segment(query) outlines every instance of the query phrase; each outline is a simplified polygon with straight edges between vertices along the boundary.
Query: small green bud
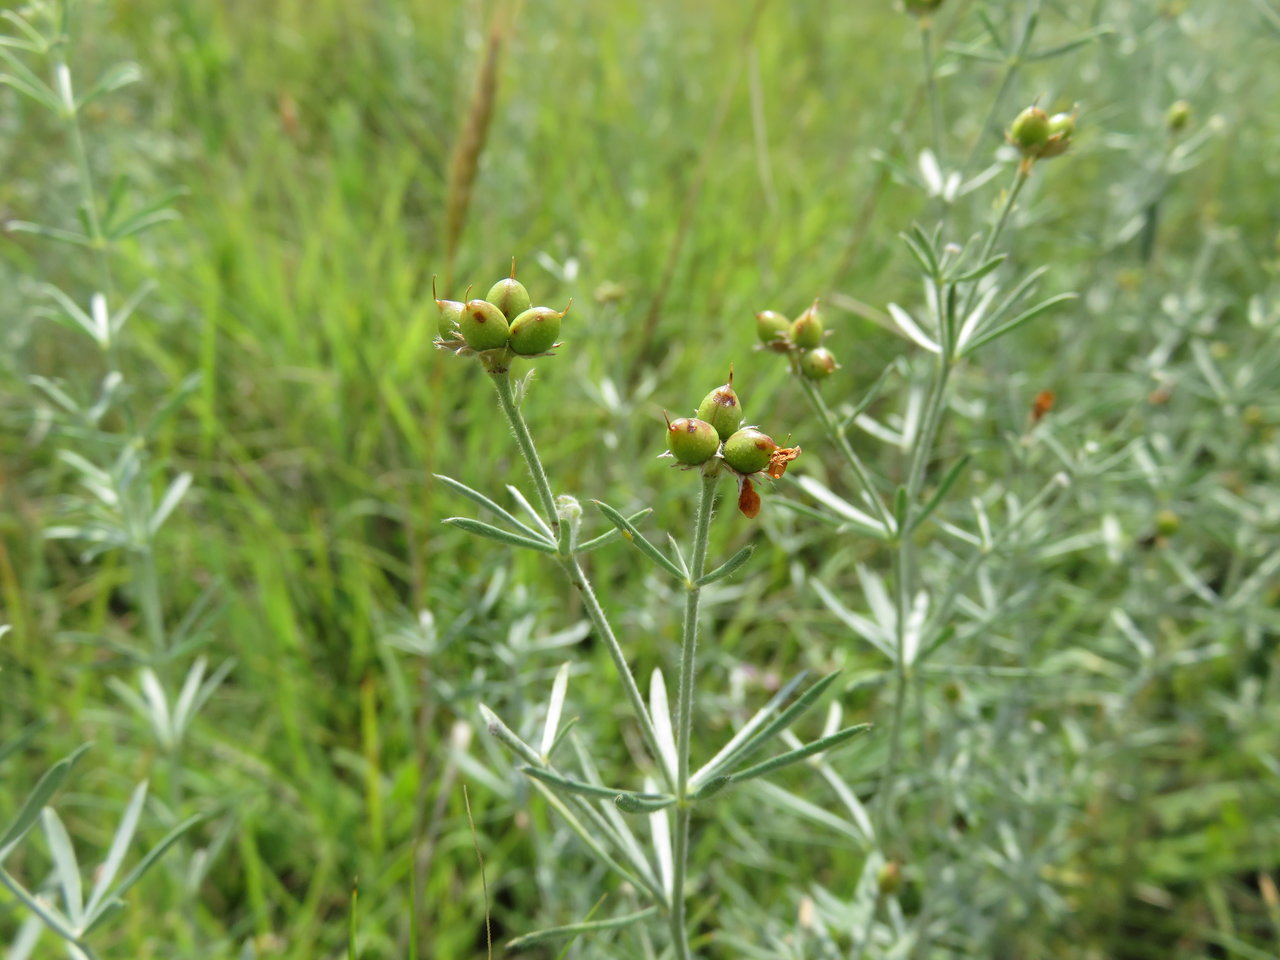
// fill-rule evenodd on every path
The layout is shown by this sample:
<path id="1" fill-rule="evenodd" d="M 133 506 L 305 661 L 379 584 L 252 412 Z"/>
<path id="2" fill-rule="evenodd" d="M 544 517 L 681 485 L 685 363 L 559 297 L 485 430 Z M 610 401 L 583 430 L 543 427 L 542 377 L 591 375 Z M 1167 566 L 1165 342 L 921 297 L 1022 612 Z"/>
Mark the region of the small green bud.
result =
<path id="1" fill-rule="evenodd" d="M 758 337 L 761 343 L 773 349 L 786 350 L 789 346 L 791 323 L 788 318 L 776 311 L 767 310 L 756 313 L 756 329 Z"/>
<path id="2" fill-rule="evenodd" d="M 721 440 L 727 439 L 741 425 L 743 417 L 741 405 L 738 396 L 733 388 L 733 375 L 731 367 L 727 383 L 710 392 L 699 405 L 697 412 L 698 418 L 711 424 Z"/>
<path id="3" fill-rule="evenodd" d="M 531 299 L 526 287 L 512 276 L 496 282 L 489 290 L 485 298 L 489 302 L 497 306 L 508 320 L 512 320 L 529 309 L 531 305 Z"/>
<path id="4" fill-rule="evenodd" d="M 496 349 L 506 346 L 509 333 L 508 321 L 499 308 L 486 300 L 471 300 L 464 306 L 459 322 L 459 327 L 468 346 L 477 351 Z"/>
<path id="5" fill-rule="evenodd" d="M 1167 538 L 1176 534 L 1180 528 L 1180 519 L 1177 513 L 1168 508 L 1158 511 L 1156 518 L 1156 531 L 1159 536 Z"/>
<path id="6" fill-rule="evenodd" d="M 1178 100 L 1171 104 L 1166 112 L 1165 121 L 1167 129 L 1173 133 L 1178 133 L 1184 130 L 1191 119 L 1192 109 L 1190 104 L 1185 100 Z"/>
<path id="7" fill-rule="evenodd" d="M 451 339 L 455 331 L 457 331 L 464 307 L 463 303 L 456 301 L 436 299 L 436 303 L 439 310 L 438 327 L 437 327 L 440 338 L 447 340 Z"/>
<path id="8" fill-rule="evenodd" d="M 749 427 L 737 431 L 726 440 L 724 445 L 723 456 L 728 465 L 741 474 L 752 474 L 765 469 L 770 464 L 771 456 L 778 447 L 771 438 L 755 428 Z"/>
<path id="9" fill-rule="evenodd" d="M 878 872 L 877 879 L 878 888 L 882 896 L 894 896 L 901 889 L 902 883 L 901 866 L 895 861 L 888 861 L 883 864 Z"/>
<path id="10" fill-rule="evenodd" d="M 801 371 L 806 378 L 817 381 L 825 379 L 831 375 L 839 366 L 833 353 L 825 348 L 819 347 L 803 353 L 800 359 Z"/>
<path id="11" fill-rule="evenodd" d="M 714 456 L 720 444 L 719 438 L 713 426 L 703 420 L 692 418 L 681 418 L 674 421 L 668 420 L 667 439 L 668 449 L 677 461 L 683 464 L 693 466 L 705 463 Z"/>
<path id="12" fill-rule="evenodd" d="M 565 313 L 544 306 L 525 309 L 510 324 L 510 347 L 517 355 L 530 356 L 544 353 L 551 349 L 560 333 L 561 321 Z"/>
<path id="13" fill-rule="evenodd" d="M 795 321 L 791 328 L 791 342 L 802 349 L 811 349 L 817 347 L 821 342 L 824 330 L 817 299 L 815 299 L 809 308 L 804 311 Z"/>
<path id="14" fill-rule="evenodd" d="M 1048 115 L 1038 107 L 1032 106 L 1022 111 L 1015 119 L 1009 128 L 1008 135 L 1009 141 L 1016 146 L 1027 156 L 1038 157 L 1050 136 L 1050 121 Z"/>

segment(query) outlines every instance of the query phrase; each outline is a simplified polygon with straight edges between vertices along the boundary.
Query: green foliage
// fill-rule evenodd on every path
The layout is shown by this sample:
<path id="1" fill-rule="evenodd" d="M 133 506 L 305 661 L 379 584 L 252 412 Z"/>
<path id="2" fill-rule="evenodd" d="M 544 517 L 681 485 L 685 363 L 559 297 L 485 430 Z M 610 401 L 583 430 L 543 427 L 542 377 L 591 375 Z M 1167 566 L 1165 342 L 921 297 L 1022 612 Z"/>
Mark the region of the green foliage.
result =
<path id="1" fill-rule="evenodd" d="M 533 956 L 657 957 L 666 943 L 644 892 L 664 882 L 631 856 L 665 812 L 596 807 L 603 827 L 525 765 L 651 803 L 667 790 L 621 779 L 645 753 L 654 701 L 614 682 L 617 659 L 649 678 L 677 645 L 688 564 L 652 531 L 695 529 L 696 482 L 659 460 L 662 401 L 700 395 L 734 361 L 754 419 L 805 447 L 756 520 L 711 524 L 694 756 L 719 756 L 689 779 L 700 795 L 689 851 L 693 948 L 698 957 L 972 956 L 1162 958 L 1269 955 L 1280 936 L 1276 653 L 1280 278 L 1274 209 L 1276 4 L 1049 4 L 1035 0 L 953 1 L 920 22 L 887 4 L 775 4 L 642 2 L 523 4 L 502 49 L 491 129 L 451 271 L 446 265 L 447 178 L 494 6 L 426 1 L 240 4 L 117 0 L 13 8 L 0 49 L 0 204 L 8 230 L 0 271 L 0 623 L 0 814 L 5 872 L 53 923 L 0 892 L 0 941 L 14 958 L 67 956 L 57 929 L 83 876 L 81 925 L 180 826 L 201 815 L 84 938 L 101 957 L 405 957 L 483 955 L 485 898 L 460 784 L 468 783 L 497 944 L 515 938 Z M 589 508 L 577 522 L 524 497 L 526 471 L 482 372 L 431 347 L 449 332 L 431 294 L 469 300 L 459 277 L 492 278 L 514 253 L 540 303 L 576 302 L 556 356 L 512 361 L 513 391 L 557 490 L 609 502 L 625 523 Z M 837 369 L 819 383 L 792 377 L 788 356 L 755 347 L 761 306 L 791 315 L 818 294 Z M 1004 131 L 1033 100 L 1051 116 L 1079 107 L 1070 151 L 1017 182 Z M 552 559 L 567 527 L 612 616 L 612 646 Z M 841 706 L 756 742 L 801 691 L 807 670 Z M 915 460 L 940 357 L 954 361 L 928 450 Z M 898 662 L 905 682 L 896 787 L 884 792 Z M 897 616 L 893 559 L 910 539 L 915 593 Z M 513 760 L 479 717 L 483 702 L 534 756 Z M 849 735 L 843 752 L 815 761 L 804 744 Z M 465 512 L 509 542 L 440 521 Z M 624 841 L 601 861 L 589 847 L 603 828 Z M 798 762 L 740 784 L 733 775 L 791 757 Z M 631 548 L 631 529 L 678 573 Z M 982 249 L 1003 210 L 1002 244 Z"/>

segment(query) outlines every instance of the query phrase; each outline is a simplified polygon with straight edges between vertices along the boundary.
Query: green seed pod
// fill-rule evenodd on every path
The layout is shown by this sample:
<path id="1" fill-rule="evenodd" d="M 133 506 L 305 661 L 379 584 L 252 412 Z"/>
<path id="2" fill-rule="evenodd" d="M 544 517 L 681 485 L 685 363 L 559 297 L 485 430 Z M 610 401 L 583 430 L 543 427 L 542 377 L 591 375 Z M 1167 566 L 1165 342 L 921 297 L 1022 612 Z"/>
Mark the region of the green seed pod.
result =
<path id="1" fill-rule="evenodd" d="M 791 328 L 791 340 L 794 345 L 806 350 L 819 346 L 823 336 L 824 328 L 819 309 L 819 303 L 816 298 L 809 308 L 804 311 L 795 321 Z"/>
<path id="2" fill-rule="evenodd" d="M 1179 100 L 1171 104 L 1166 112 L 1165 121 L 1167 129 L 1172 133 L 1178 133 L 1184 130 L 1191 119 L 1192 109 L 1189 103 L 1185 100 Z"/>
<path id="3" fill-rule="evenodd" d="M 440 338 L 447 340 L 451 339 L 453 334 L 458 328 L 464 306 L 462 302 L 436 299 L 436 303 L 439 310 L 438 327 L 437 327 Z"/>
<path id="4" fill-rule="evenodd" d="M 742 410 L 738 396 L 733 388 L 733 376 L 731 367 L 728 382 L 709 393 L 700 404 L 697 411 L 698 418 L 709 423 L 715 428 L 720 439 L 725 441 L 741 425 L 743 417 Z"/>
<path id="5" fill-rule="evenodd" d="M 545 306 L 529 308 L 522 312 L 510 323 L 510 347 L 515 353 L 525 356 L 530 356 L 544 353 L 551 349 L 560 333 L 561 323 L 564 313 Z"/>
<path id="6" fill-rule="evenodd" d="M 765 310 L 756 314 L 756 329 L 758 337 L 762 344 L 775 349 L 780 347 L 785 350 L 789 345 L 789 340 L 791 329 L 791 323 L 783 314 L 770 310 Z"/>
<path id="7" fill-rule="evenodd" d="M 459 327 L 468 346 L 477 351 L 496 349 L 506 346 L 509 333 L 509 326 L 506 318 L 498 307 L 485 300 L 471 300 L 464 307 L 459 322 Z"/>
<path id="8" fill-rule="evenodd" d="M 730 436 L 724 443 L 723 456 L 728 465 L 741 474 L 752 474 L 763 470 L 769 465 L 771 456 L 778 447 L 772 439 L 757 429 L 749 427 L 740 430 Z"/>
<path id="9" fill-rule="evenodd" d="M 1170 509 L 1165 508 L 1159 511 L 1156 517 L 1156 530 L 1159 535 L 1166 538 L 1171 537 L 1177 533 L 1180 528 L 1180 519 L 1177 513 Z"/>
<path id="10" fill-rule="evenodd" d="M 1037 107 L 1033 106 L 1025 109 L 1015 119 L 1008 130 L 1008 139 L 1027 156 L 1038 157 L 1050 136 L 1050 121 L 1048 115 Z"/>
<path id="11" fill-rule="evenodd" d="M 1066 152 L 1070 146 L 1075 130 L 1075 117 L 1071 114 L 1059 113 L 1049 119 L 1049 137 L 1040 150 L 1040 156 L 1048 158 L 1058 156 Z"/>
<path id="12" fill-rule="evenodd" d="M 531 305 L 531 299 L 526 287 L 512 276 L 496 282 L 489 290 L 485 298 L 489 302 L 497 306 L 509 321 L 528 310 Z"/>
<path id="13" fill-rule="evenodd" d="M 823 380 L 830 376 L 839 366 L 833 353 L 825 348 L 819 347 L 803 353 L 800 359 L 801 371 L 806 378 L 817 381 Z"/>
<path id="14" fill-rule="evenodd" d="M 703 464 L 712 458 L 719 447 L 720 441 L 714 427 L 702 420 L 691 418 L 681 418 L 674 421 L 668 420 L 667 439 L 668 448 L 678 462 L 692 466 Z"/>

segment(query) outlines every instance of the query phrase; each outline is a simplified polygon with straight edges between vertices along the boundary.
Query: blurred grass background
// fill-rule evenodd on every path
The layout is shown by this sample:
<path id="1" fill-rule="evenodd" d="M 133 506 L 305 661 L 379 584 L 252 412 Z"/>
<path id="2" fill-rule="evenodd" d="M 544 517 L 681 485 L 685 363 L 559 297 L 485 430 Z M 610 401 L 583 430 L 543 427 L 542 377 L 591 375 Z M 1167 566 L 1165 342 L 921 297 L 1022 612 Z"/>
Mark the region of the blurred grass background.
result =
<path id="1" fill-rule="evenodd" d="M 484 904 L 458 782 L 469 781 L 499 934 L 581 917 L 603 890 L 550 819 L 498 762 L 482 730 L 470 737 L 479 699 L 531 723 L 565 651 L 554 636 L 578 620 L 561 581 L 539 565 L 440 526 L 465 507 L 431 479 L 437 469 L 492 493 L 526 478 L 479 370 L 434 351 L 433 275 L 447 297 L 503 276 L 513 255 L 536 303 L 574 302 L 560 355 L 541 364 L 526 409 L 558 488 L 654 511 L 667 530 L 687 524 L 692 498 L 658 461 L 660 410 L 686 411 L 734 365 L 748 415 L 806 444 L 805 467 L 820 475 L 827 451 L 806 442 L 807 413 L 773 358 L 753 351 L 753 312 L 769 306 L 792 314 L 822 295 L 843 367 L 832 396 L 851 401 L 905 345 L 865 316 L 889 302 L 918 302 L 918 281 L 897 233 L 937 212 L 914 183 L 917 153 L 929 142 L 914 22 L 886 4 L 671 2 L 523 3 L 506 38 L 491 129 L 453 265 L 444 243 L 449 165 L 497 5 L 449 0 L 223 2 L 117 0 L 85 7 L 72 64 L 86 78 L 122 57 L 139 62 L 145 81 L 95 105 L 87 121 L 92 166 L 134 198 L 184 185 L 179 221 L 134 244 L 119 266 L 124 283 L 152 276 L 159 289 L 131 333 L 130 382 L 145 406 L 200 374 L 157 451 L 198 483 L 165 535 L 162 571 L 172 620 L 212 590 L 206 653 L 237 666 L 203 717 L 180 770 L 189 804 L 211 814 L 198 842 L 210 855 L 198 877 L 162 865 L 117 926 L 115 956 L 331 956 L 344 947 L 351 882 L 360 878 L 362 957 L 403 956 L 414 909 L 424 957 L 482 956 Z M 1104 24 L 1111 32 L 1057 58 L 1025 64 L 1008 88 L 1000 123 L 1031 99 L 1082 110 L 1077 150 L 1037 171 L 1018 215 L 1015 261 L 1049 266 L 1046 290 L 1080 289 L 1082 300 L 1001 344 L 962 379 L 967 406 L 946 435 L 950 451 L 978 454 L 965 494 L 980 495 L 984 477 L 1024 469 L 1028 494 L 1059 465 L 1040 447 L 1014 463 L 1007 452 L 1038 390 L 1055 390 L 1064 443 L 1119 449 L 1135 436 L 1164 436 L 1195 451 L 1161 487 L 1129 483 L 1134 470 L 1081 479 L 1062 529 L 1077 532 L 1119 515 L 1131 554 L 1092 548 L 1038 569 L 1046 585 L 1019 613 L 1021 628 L 1055 651 L 1097 636 L 1141 569 L 1139 541 L 1162 506 L 1175 509 L 1196 538 L 1196 569 L 1235 562 L 1239 519 L 1210 505 L 1225 484 L 1258 508 L 1247 556 L 1276 545 L 1276 393 L 1256 398 L 1257 420 L 1192 391 L 1149 415 L 1133 411 L 1159 385 L 1144 362 L 1163 322 L 1197 329 L 1228 358 L 1248 351 L 1250 297 L 1276 316 L 1279 36 L 1266 3 L 1132 2 L 1042 5 L 1037 50 Z M 1245 698 L 1244 675 L 1275 691 L 1275 586 L 1220 635 L 1265 638 L 1196 675 L 1147 688 L 1127 731 L 1108 729 L 1081 796 L 1095 803 L 1043 877 L 1071 906 L 1010 921 L 1005 943 L 962 943 L 937 956 L 1273 957 L 1280 910 L 1261 879 L 1280 859 L 1277 781 L 1274 700 Z M 34 318 L 38 280 L 87 289 L 79 259 L 26 236 L 4 238 L 0 591 L 4 622 L 0 734 L 42 723 L 30 746 L 2 767 L 5 807 L 53 760 L 90 738 L 97 745 L 60 806 L 76 837 L 91 849 L 137 779 L 173 777 L 103 683 L 122 668 L 97 641 L 135 630 L 134 603 L 120 562 L 81 565 L 72 551 L 41 540 L 70 477 L 51 455 L 27 373 L 58 377 L 88 395 L 102 373 L 77 342 Z M 823 568 L 859 603 L 851 562 L 832 570 L 825 533 L 767 503 L 757 527 L 722 516 L 713 550 L 764 539 L 745 584 L 711 609 L 720 640 L 707 650 L 708 716 L 736 678 L 863 661 L 803 583 L 802 570 Z M 703 832 L 694 855 L 727 865 L 769 914 L 792 919 L 811 876 L 837 886 L 858 874 L 839 841 L 780 826 L 769 858 L 748 843 L 769 831 L 743 804 L 732 829 Z M 0 207 L 9 218 L 72 222 L 75 199 L 62 135 L 9 91 L 0 112 Z M 676 604 L 618 549 L 594 554 L 593 573 L 643 674 L 669 658 Z M 1002 67 L 946 53 L 940 78 L 951 167 L 978 145 L 977 173 L 999 142 L 982 124 Z M 597 741 L 618 739 L 607 657 L 589 641 L 571 652 L 582 673 L 570 700 Z M 1216 133 L 1190 176 L 1160 180 L 1164 109 L 1182 96 Z M 939 24 L 954 45 L 985 44 L 977 8 L 1011 29 L 1027 4 L 953 2 Z M 961 239 L 989 218 L 1005 174 L 958 203 L 950 221 Z M 1145 768 L 1154 794 L 1198 788 L 1162 810 L 1138 805 L 1117 782 Z M 1184 620 L 1163 605 L 1164 567 L 1146 594 L 1153 622 Z M 1237 727 L 1213 713 L 1222 697 L 1243 714 Z M 0 935 L 17 927 L 15 907 L 0 900 Z M 1145 846 L 1114 864 L 1107 855 L 1134 837 Z M 851 556 L 876 564 L 873 545 L 851 545 Z M 616 955 L 585 942 L 570 957 Z"/>

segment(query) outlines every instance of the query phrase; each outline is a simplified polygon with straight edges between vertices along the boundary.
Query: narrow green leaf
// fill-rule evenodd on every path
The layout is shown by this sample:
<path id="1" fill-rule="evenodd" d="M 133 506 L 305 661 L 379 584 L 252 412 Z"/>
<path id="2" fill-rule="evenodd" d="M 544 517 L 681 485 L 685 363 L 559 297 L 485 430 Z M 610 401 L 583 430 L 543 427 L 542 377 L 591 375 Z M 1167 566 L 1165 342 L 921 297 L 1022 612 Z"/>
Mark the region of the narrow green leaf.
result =
<path id="1" fill-rule="evenodd" d="M 42 808 L 66 779 L 75 763 L 92 744 L 84 744 L 52 767 L 43 775 L 0 840 L 0 863 L 33 826 Z"/>
<path id="2" fill-rule="evenodd" d="M 966 454 L 950 468 L 930 499 L 918 514 L 912 519 L 911 530 L 919 528 L 922 524 L 944 499 L 971 459 L 970 455 Z"/>
<path id="3" fill-rule="evenodd" d="M 613 797 L 616 808 L 626 814 L 650 814 L 662 810 L 675 804 L 676 800 L 671 796 L 657 796 L 629 793 L 624 793 Z"/>
<path id="4" fill-rule="evenodd" d="M 952 283 L 968 282 L 980 279 L 993 271 L 1005 261 L 1008 255 L 1003 253 L 994 256 L 975 268 L 952 279 Z"/>
<path id="5" fill-rule="evenodd" d="M 592 501 L 605 517 L 621 531 L 623 537 L 629 541 L 658 566 L 678 580 L 684 580 L 686 575 L 677 565 L 641 534 L 637 528 L 614 508 L 598 500 Z"/>
<path id="6" fill-rule="evenodd" d="M 142 71 L 136 63 L 124 62 L 113 66 L 106 71 L 88 92 L 80 98 L 77 104 L 77 109 L 81 108 L 101 96 L 138 81 L 142 78 Z"/>
<path id="7" fill-rule="evenodd" d="M 622 529 L 615 526 L 603 534 L 581 544 L 576 548 L 576 552 L 580 554 L 588 552 L 622 538 Z M 630 523 L 634 524 L 653 512 L 651 508 L 645 508 L 626 518 Z"/>
<path id="8" fill-rule="evenodd" d="M 966 356 L 982 346 L 1020 327 L 1061 303 L 1076 299 L 1078 295 L 1074 293 L 1063 293 L 1050 298 L 1031 308 L 1006 323 L 973 338 L 962 348 L 960 356 Z"/>
<path id="9" fill-rule="evenodd" d="M 698 785 L 708 781 L 727 758 L 733 756 L 740 746 L 751 738 L 777 711 L 792 695 L 808 676 L 808 671 L 801 671 L 774 694 L 728 742 L 705 764 L 690 777 L 690 784 L 696 790 Z"/>
<path id="10" fill-rule="evenodd" d="M 445 524 L 457 527 L 475 535 L 540 552 L 552 554 L 557 552 L 557 545 L 545 539 L 535 539 L 510 532 L 474 519 L 462 517 L 453 517 L 443 520 Z"/>
<path id="11" fill-rule="evenodd" d="M 754 550 L 754 545 L 747 545 L 737 552 L 728 560 L 703 576 L 696 581 L 697 587 L 705 586 L 727 577 L 748 561 Z"/>
<path id="12" fill-rule="evenodd" d="M 507 942 L 506 947 L 511 950 L 518 950 L 556 940 L 575 937 L 581 934 L 622 928 L 653 916 L 657 913 L 657 906 L 652 906 L 636 912 L 608 920 L 588 921 L 540 930 L 513 939 Z"/>
<path id="13" fill-rule="evenodd" d="M 567 692 L 570 664 L 566 661 L 557 671 L 548 703 L 547 711 L 540 748 L 540 752 L 544 758 L 549 757 L 552 748 L 557 739 L 557 732 Z"/>
<path id="14" fill-rule="evenodd" d="M 769 741 L 800 718 L 822 695 L 833 682 L 841 675 L 841 671 L 835 671 L 820 678 L 791 704 L 755 734 L 744 742 L 720 765 L 723 770 L 745 760 L 755 753 Z"/>
<path id="15" fill-rule="evenodd" d="M 662 794 L 632 794 L 613 788 L 603 787 L 566 777 L 542 767 L 522 766 L 519 771 L 532 778 L 541 781 L 549 786 L 571 793 L 607 800 L 613 800 L 621 795 L 628 795 L 648 800 L 674 799 Z"/>
<path id="16" fill-rule="evenodd" d="M 844 729 L 799 748 L 779 755 L 731 775 L 730 780 L 735 783 L 749 780 L 764 776 L 823 752 L 837 747 L 858 735 L 871 729 L 871 724 L 858 724 Z"/>
<path id="17" fill-rule="evenodd" d="M 5 226 L 11 232 L 27 233 L 55 241 L 77 246 L 86 247 L 92 246 L 92 239 L 84 234 L 27 221 L 11 220 L 6 222 Z M 4 77 L 0 77 L 1 83 Z"/>
<path id="18" fill-rule="evenodd" d="M 76 934 L 68 920 L 58 911 L 42 899 L 32 894 L 18 881 L 2 868 L 0 868 L 0 883 L 12 892 L 22 903 L 45 923 L 54 932 L 65 939 L 74 942 L 76 938 Z"/>
<path id="19" fill-rule="evenodd" d="M 148 789 L 147 781 L 143 780 L 134 791 L 118 826 L 106 859 L 97 872 L 97 878 L 85 910 L 87 922 L 92 923 L 98 912 L 105 904 L 109 888 L 113 883 L 134 836 Z"/>
<path id="20" fill-rule="evenodd" d="M 195 825 L 204 819 L 202 815 L 195 815 L 178 824 L 154 847 L 143 857 L 111 894 L 112 898 L 122 898 L 127 891 L 140 880 L 168 849 Z"/>
<path id="21" fill-rule="evenodd" d="M 480 704 L 479 709 L 486 723 L 487 728 L 492 735 L 528 763 L 536 767 L 541 766 L 542 760 L 534 749 L 517 736 L 493 711 L 484 704 Z"/>
<path id="22" fill-rule="evenodd" d="M 452 489 L 505 520 L 531 539 L 542 539 L 541 534 L 525 524 L 511 513 L 483 494 L 465 484 L 446 475 L 440 474 L 434 474 L 433 476 Z"/>
<path id="23" fill-rule="evenodd" d="M 733 782 L 734 777 L 726 775 L 720 775 L 712 778 L 704 785 L 693 793 L 692 797 L 696 800 L 704 800 L 712 797 L 720 793 Z"/>
<path id="24" fill-rule="evenodd" d="M 84 914 L 82 884 L 77 858 L 65 826 L 53 807 L 44 807 L 41 812 L 41 820 L 54 864 L 55 874 L 62 891 L 67 916 L 74 926 L 80 926 Z"/>

